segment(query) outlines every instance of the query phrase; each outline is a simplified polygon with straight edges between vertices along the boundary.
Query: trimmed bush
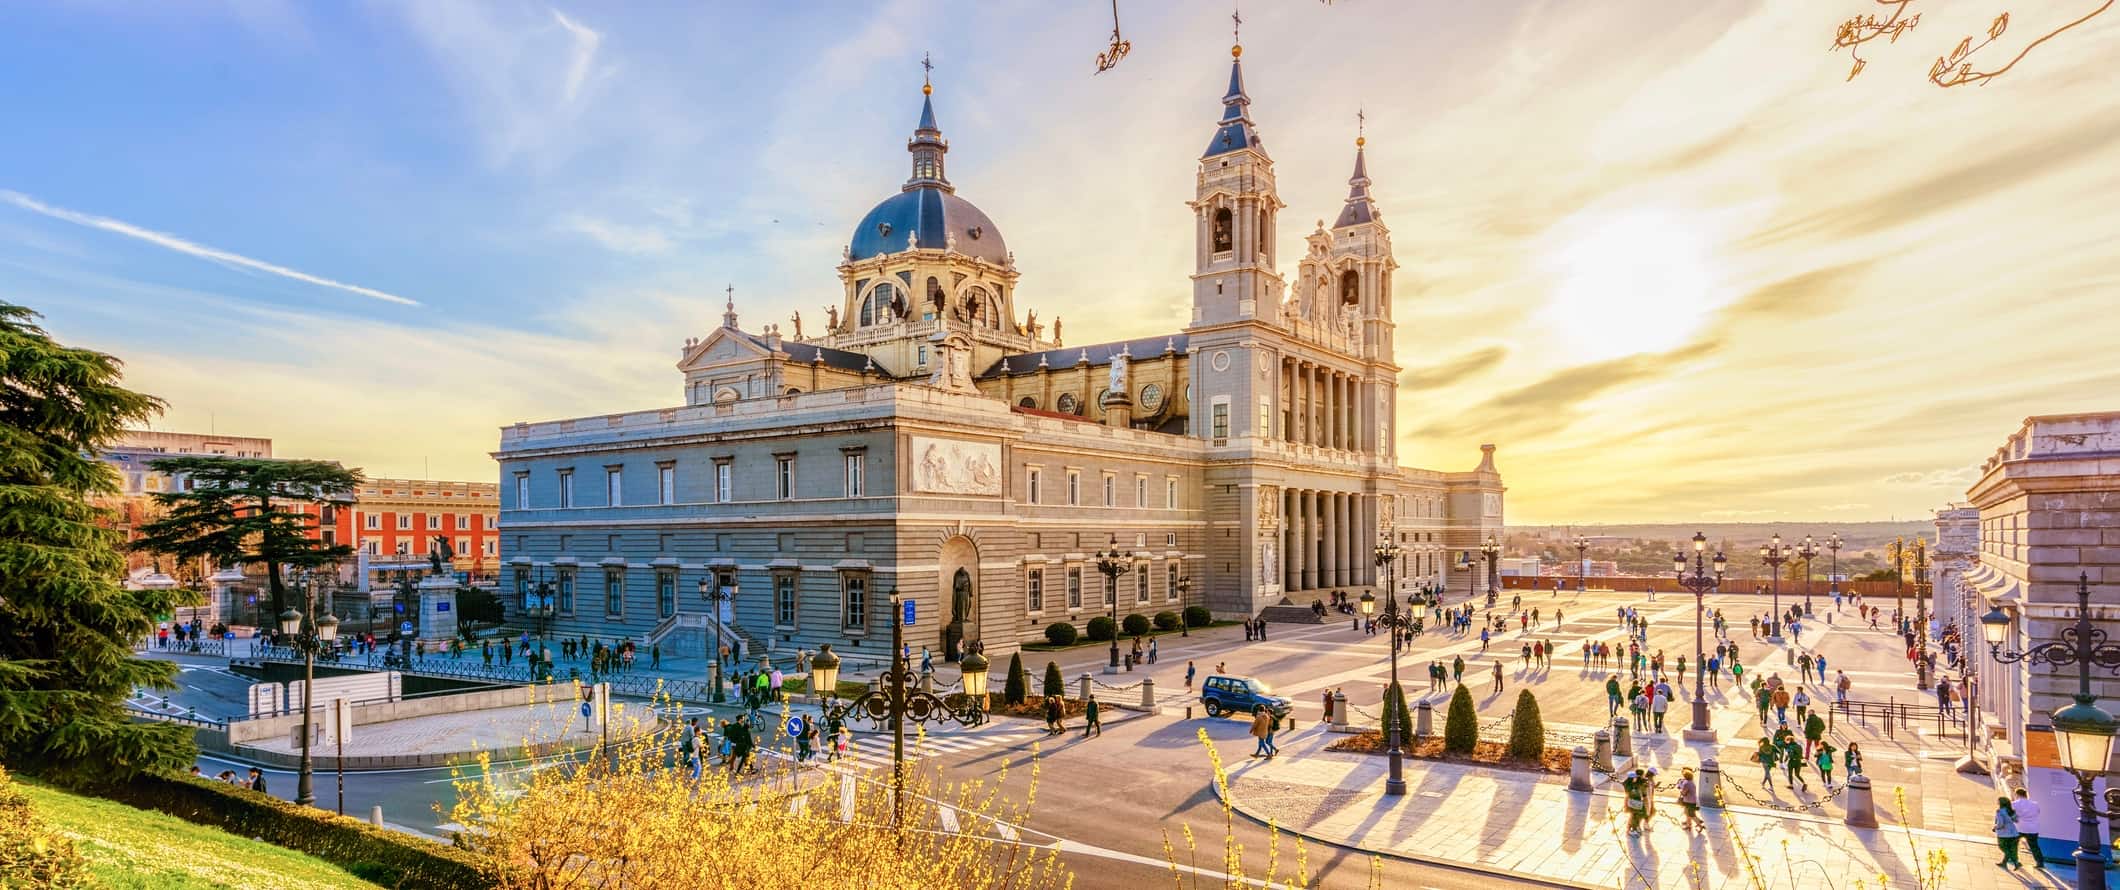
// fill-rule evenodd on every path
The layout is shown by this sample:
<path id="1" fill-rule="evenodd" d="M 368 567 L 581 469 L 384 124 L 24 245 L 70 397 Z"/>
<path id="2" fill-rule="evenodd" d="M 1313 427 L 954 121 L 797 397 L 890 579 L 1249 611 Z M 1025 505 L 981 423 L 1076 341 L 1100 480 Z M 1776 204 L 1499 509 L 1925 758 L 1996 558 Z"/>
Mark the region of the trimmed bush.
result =
<path id="1" fill-rule="evenodd" d="M 1078 639 L 1078 631 L 1072 624 L 1065 622 L 1055 622 L 1045 627 L 1044 634 L 1049 644 L 1056 646 L 1063 646 L 1072 645 Z"/>
<path id="2" fill-rule="evenodd" d="M 1145 635 L 1151 630 L 1151 623 L 1148 617 L 1137 613 L 1125 615 L 1122 621 L 1122 627 L 1127 635 L 1137 637 Z"/>
<path id="3" fill-rule="evenodd" d="M 1087 637 L 1090 641 L 1099 642 L 1112 641 L 1115 637 L 1115 625 L 1108 616 L 1098 616 L 1089 620 L 1087 624 Z"/>
<path id="4" fill-rule="evenodd" d="M 1184 607 L 1182 614 L 1183 620 L 1186 625 L 1194 628 L 1205 627 L 1211 624 L 1213 619 L 1211 613 L 1206 607 L 1196 605 Z"/>
<path id="5" fill-rule="evenodd" d="M 1403 749 L 1410 749 L 1414 740 L 1413 731 L 1414 727 L 1403 688 L 1400 684 L 1394 683 L 1387 687 L 1383 707 L 1384 726 L 1388 742 L 1389 728 L 1395 724 L 1399 727 L 1399 743 Z"/>
<path id="6" fill-rule="evenodd" d="M 1064 697 L 1065 683 L 1060 670 L 1055 662 L 1049 661 L 1045 669 L 1042 684 L 1042 694 L 1048 697 Z"/>
<path id="7" fill-rule="evenodd" d="M 1004 704 L 1019 705 L 1024 703 L 1027 697 L 1028 683 L 1020 652 L 1012 654 L 1004 690 Z"/>
<path id="8" fill-rule="evenodd" d="M 1166 632 L 1179 629 L 1180 625 L 1180 618 L 1176 613 L 1169 611 L 1161 611 L 1152 616 L 1155 629 Z"/>
<path id="9" fill-rule="evenodd" d="M 331 862 L 342 863 L 366 879 L 398 888 L 495 887 L 501 879 L 495 863 L 480 854 L 390 830 L 230 785 L 197 778 L 143 774 L 126 783 L 92 791 L 99 796 L 306 853 Z"/>
<path id="10" fill-rule="evenodd" d="M 1537 700 L 1529 689 L 1521 690 L 1515 708 L 1507 753 L 1508 758 L 1537 762 L 1544 758 L 1544 731 Z"/>
<path id="11" fill-rule="evenodd" d="M 1444 748 L 1446 752 L 1457 754 L 1471 754 L 1475 749 L 1477 741 L 1477 714 L 1468 687 L 1459 683 L 1453 693 L 1448 706 L 1444 732 Z"/>

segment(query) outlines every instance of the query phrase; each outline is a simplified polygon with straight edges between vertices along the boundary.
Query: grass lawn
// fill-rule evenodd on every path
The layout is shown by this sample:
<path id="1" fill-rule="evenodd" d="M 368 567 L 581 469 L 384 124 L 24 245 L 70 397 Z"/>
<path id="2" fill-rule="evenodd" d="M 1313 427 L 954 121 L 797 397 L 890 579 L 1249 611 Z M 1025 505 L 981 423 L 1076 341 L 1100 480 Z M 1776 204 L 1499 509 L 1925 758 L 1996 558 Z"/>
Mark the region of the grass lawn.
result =
<path id="1" fill-rule="evenodd" d="M 192 890 L 196 888 L 372 888 L 376 887 L 323 860 L 165 815 L 93 797 L 80 796 L 24 780 L 16 783 L 29 799 L 34 812 L 49 829 L 72 839 L 103 886 L 125 890 Z"/>

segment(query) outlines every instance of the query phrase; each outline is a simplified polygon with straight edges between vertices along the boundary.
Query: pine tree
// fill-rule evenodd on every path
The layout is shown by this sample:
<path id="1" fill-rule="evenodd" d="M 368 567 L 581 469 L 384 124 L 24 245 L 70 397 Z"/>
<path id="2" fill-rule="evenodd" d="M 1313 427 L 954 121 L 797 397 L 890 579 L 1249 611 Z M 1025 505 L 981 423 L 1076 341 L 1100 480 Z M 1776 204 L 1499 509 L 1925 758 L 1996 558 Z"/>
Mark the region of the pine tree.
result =
<path id="1" fill-rule="evenodd" d="M 1064 697 L 1065 684 L 1060 670 L 1056 662 L 1049 661 L 1044 673 L 1042 693 L 1048 697 Z"/>
<path id="2" fill-rule="evenodd" d="M 1444 746 L 1446 753 L 1469 754 L 1474 751 L 1478 740 L 1477 714 L 1469 691 L 1465 685 L 1459 684 L 1453 693 L 1447 711 L 1444 735 Z"/>
<path id="3" fill-rule="evenodd" d="M 1028 680 L 1021 658 L 1021 652 L 1012 655 L 1004 691 L 1004 703 L 1010 705 L 1022 705 L 1027 697 Z"/>
<path id="4" fill-rule="evenodd" d="M 153 632 L 157 616 L 173 609 L 177 591 L 124 590 L 120 535 L 107 525 L 111 514 L 90 499 L 117 494 L 117 473 L 95 457 L 130 425 L 160 413 L 162 401 L 121 387 L 121 361 L 106 354 L 60 345 L 33 322 L 37 315 L 24 307 L 0 302 L 0 754 L 16 766 L 61 778 L 116 781 L 146 770 L 175 770 L 195 757 L 190 730 L 174 724 L 133 722 L 123 704 L 133 687 L 174 688 L 175 664 L 131 658 L 132 643 Z"/>
<path id="5" fill-rule="evenodd" d="M 313 536 L 317 520 L 299 511 L 303 505 L 344 504 L 363 480 L 361 473 L 328 461 L 194 456 L 157 459 L 149 464 L 154 470 L 188 479 L 188 488 L 152 494 L 165 515 L 142 525 L 133 549 L 188 559 L 209 558 L 225 566 L 239 563 L 263 565 L 267 575 L 273 621 L 286 607 L 282 567 L 317 568 L 352 557 L 354 548 L 345 544 L 327 545 Z"/>
<path id="6" fill-rule="evenodd" d="M 1537 700 L 1528 688 L 1520 691 L 1513 717 L 1512 729 L 1507 752 L 1509 758 L 1537 762 L 1543 757 L 1545 748 L 1545 734 Z"/>

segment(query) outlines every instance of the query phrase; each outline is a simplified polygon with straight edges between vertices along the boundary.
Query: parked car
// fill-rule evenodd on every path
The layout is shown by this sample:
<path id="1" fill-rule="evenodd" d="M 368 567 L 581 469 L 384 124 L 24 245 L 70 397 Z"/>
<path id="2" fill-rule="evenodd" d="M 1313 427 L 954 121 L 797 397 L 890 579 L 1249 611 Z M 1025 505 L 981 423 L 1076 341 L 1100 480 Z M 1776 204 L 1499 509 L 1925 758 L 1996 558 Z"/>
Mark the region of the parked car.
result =
<path id="1" fill-rule="evenodd" d="M 1270 688 L 1263 682 L 1253 678 L 1215 675 L 1208 677 L 1202 687 L 1201 698 L 1206 714 L 1211 717 L 1219 717 L 1225 714 L 1250 715 L 1256 706 L 1265 705 L 1276 719 L 1287 718 L 1294 704 L 1291 699 L 1273 694 Z"/>

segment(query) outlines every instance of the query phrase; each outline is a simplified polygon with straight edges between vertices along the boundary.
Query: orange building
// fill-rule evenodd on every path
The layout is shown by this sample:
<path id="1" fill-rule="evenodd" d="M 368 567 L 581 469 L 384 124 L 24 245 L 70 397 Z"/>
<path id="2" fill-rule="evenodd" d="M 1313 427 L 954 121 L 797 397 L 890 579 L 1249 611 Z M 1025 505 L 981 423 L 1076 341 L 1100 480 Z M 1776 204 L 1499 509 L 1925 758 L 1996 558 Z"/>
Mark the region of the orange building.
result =
<path id="1" fill-rule="evenodd" d="M 390 578 L 380 573 L 429 568 L 428 554 L 437 536 L 448 539 L 454 553 L 452 569 L 475 584 L 491 582 L 497 574 L 499 541 L 496 528 L 499 504 L 497 483 L 398 479 L 369 479 L 360 486 L 345 521 L 344 541 L 354 544 L 371 589 L 386 587 Z"/>

